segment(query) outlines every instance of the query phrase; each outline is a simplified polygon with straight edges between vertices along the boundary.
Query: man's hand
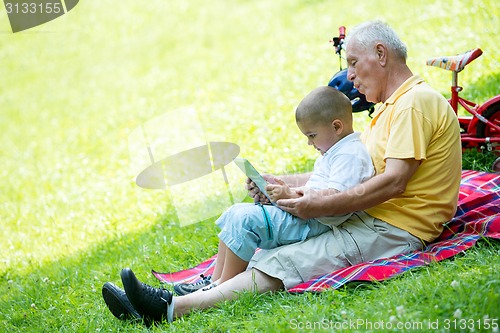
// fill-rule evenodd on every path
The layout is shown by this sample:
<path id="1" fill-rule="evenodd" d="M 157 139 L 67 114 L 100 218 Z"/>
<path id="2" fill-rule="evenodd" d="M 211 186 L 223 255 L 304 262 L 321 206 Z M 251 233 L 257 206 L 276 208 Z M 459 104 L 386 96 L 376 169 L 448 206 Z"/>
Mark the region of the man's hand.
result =
<path id="1" fill-rule="evenodd" d="M 316 205 L 324 198 L 324 194 L 319 191 L 314 190 L 302 187 L 295 189 L 296 198 L 280 199 L 276 201 L 277 206 L 283 210 L 288 212 L 293 215 L 303 219 L 315 218 L 319 216 L 318 213 L 316 213 L 314 205 L 312 205 L 313 201 Z"/>

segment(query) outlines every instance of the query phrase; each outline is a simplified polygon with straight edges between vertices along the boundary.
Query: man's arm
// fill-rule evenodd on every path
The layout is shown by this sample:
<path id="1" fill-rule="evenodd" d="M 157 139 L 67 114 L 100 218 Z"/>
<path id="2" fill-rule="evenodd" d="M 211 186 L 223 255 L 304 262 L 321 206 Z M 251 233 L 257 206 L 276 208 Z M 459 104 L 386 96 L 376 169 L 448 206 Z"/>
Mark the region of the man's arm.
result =
<path id="1" fill-rule="evenodd" d="M 408 183 L 420 164 L 420 161 L 412 159 L 396 159 L 388 158 L 386 161 L 386 168 L 384 173 L 375 176 L 365 182 L 345 191 L 326 195 L 320 192 L 312 190 L 299 192 L 302 196 L 298 198 L 290 199 L 282 199 L 277 201 L 277 205 L 282 209 L 296 216 L 306 219 L 326 216 L 341 215 L 369 208 L 379 204 L 397 196 L 404 192 Z"/>

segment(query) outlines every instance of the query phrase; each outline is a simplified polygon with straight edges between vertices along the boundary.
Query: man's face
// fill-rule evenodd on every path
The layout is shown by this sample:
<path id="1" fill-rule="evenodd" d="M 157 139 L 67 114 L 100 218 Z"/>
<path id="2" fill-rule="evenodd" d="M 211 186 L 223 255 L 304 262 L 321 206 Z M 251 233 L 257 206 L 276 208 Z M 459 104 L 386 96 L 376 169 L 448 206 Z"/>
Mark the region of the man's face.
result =
<path id="1" fill-rule="evenodd" d="M 367 101 L 377 103 L 381 101 L 381 91 L 383 75 L 380 75 L 382 67 L 381 66 L 375 48 L 365 48 L 359 44 L 357 40 L 353 39 L 349 41 L 346 51 L 348 69 L 347 78 L 354 83 L 354 85 L 360 92 L 366 96 Z"/>

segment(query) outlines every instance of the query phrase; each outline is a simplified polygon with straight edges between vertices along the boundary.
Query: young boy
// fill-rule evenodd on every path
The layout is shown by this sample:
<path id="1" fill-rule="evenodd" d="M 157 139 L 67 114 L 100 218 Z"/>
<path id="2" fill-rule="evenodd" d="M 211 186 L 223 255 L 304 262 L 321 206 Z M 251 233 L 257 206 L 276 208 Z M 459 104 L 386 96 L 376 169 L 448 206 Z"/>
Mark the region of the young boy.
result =
<path id="1" fill-rule="evenodd" d="M 268 178 L 269 184 L 266 189 L 272 201 L 299 196 L 298 189 L 302 191 L 311 188 L 329 193 L 346 190 L 372 177 L 374 170 L 370 156 L 361 142 L 358 133 L 353 133 L 352 120 L 352 110 L 350 100 L 342 93 L 331 87 L 324 86 L 315 89 L 303 99 L 296 109 L 296 123 L 302 133 L 307 137 L 309 145 L 313 145 L 321 154 L 315 162 L 314 169 L 308 179 L 295 179 L 293 175 L 283 177 L 283 179 Z M 287 244 L 299 242 L 332 230 L 331 225 L 337 226 L 347 220 L 351 214 L 340 216 L 333 216 L 304 220 L 290 214 L 274 206 L 269 205 L 242 203 L 233 206 L 220 216 L 216 223 L 221 227 L 220 238 L 215 268 L 211 279 L 207 277 L 196 283 L 177 284 L 173 287 L 177 294 L 183 295 L 200 290 L 206 290 L 232 278 L 246 269 L 257 248 L 264 249 L 271 249 Z M 292 188 L 286 183 L 296 185 Z"/>

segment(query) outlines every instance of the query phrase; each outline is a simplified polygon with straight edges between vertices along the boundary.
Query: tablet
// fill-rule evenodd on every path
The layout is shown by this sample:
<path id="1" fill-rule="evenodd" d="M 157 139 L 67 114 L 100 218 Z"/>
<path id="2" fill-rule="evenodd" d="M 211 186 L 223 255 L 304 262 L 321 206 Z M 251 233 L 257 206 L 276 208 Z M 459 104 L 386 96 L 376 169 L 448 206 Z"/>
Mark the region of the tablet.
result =
<path id="1" fill-rule="evenodd" d="M 234 161 L 237 166 L 243 171 L 248 178 L 252 180 L 263 194 L 268 198 L 270 202 L 274 205 L 271 201 L 270 197 L 268 196 L 265 188 L 267 184 L 267 182 L 246 158 L 235 158 Z"/>

